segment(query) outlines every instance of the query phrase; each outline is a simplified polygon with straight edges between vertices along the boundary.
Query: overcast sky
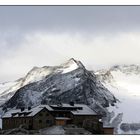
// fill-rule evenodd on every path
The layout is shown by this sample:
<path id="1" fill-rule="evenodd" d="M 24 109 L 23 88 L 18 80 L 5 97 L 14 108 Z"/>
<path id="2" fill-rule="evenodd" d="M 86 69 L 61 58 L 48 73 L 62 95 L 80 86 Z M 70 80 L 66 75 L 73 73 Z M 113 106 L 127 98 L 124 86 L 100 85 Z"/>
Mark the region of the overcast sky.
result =
<path id="1" fill-rule="evenodd" d="M 72 57 L 76 59 L 81 60 L 86 67 L 94 70 L 102 68 L 107 68 L 113 65 L 120 64 L 140 64 L 140 6 L 0 6 L 0 82 L 15 80 L 23 76 L 31 69 L 35 66 L 54 65 L 58 65 L 66 61 Z"/>

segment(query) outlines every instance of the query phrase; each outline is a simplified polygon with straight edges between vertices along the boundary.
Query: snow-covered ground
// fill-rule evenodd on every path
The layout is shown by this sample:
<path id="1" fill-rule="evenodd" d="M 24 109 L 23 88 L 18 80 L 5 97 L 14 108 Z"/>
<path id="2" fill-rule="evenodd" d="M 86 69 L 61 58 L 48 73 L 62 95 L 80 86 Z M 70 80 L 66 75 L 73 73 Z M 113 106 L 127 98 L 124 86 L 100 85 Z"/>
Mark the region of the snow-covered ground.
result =
<path id="1" fill-rule="evenodd" d="M 115 96 L 120 102 L 117 103 L 116 106 L 112 107 L 110 107 L 107 109 L 111 112 L 115 112 L 115 116 L 110 120 L 112 121 L 118 115 L 116 114 L 123 113 L 122 119 L 121 123 L 140 123 L 140 74 L 130 73 L 130 74 L 123 72 L 119 70 L 115 71 L 111 71 L 111 76 L 112 74 L 113 78 L 112 82 L 106 82 L 105 80 L 104 86 L 106 86 Z M 140 134 L 140 130 L 134 131 L 128 131 L 126 132 L 122 131 L 119 127 L 118 132 L 118 133 L 123 134 Z"/>
<path id="2" fill-rule="evenodd" d="M 75 62 L 71 62 L 71 64 L 66 67 L 68 68 L 63 69 L 63 72 L 61 73 L 67 73 L 72 71 L 78 68 L 78 66 Z"/>
<path id="3" fill-rule="evenodd" d="M 30 71 L 29 72 L 25 77 L 23 81 L 23 86 L 33 82 L 36 82 L 41 80 L 53 72 L 52 67 L 35 67 Z"/>
<path id="4" fill-rule="evenodd" d="M 0 93 L 1 93 L 5 91 L 16 84 L 18 83 L 16 82 L 9 82 L 5 83 L 0 83 Z"/>
<path id="5" fill-rule="evenodd" d="M 65 133 L 65 131 L 62 126 L 53 126 L 51 127 L 39 130 L 39 133 L 43 135 L 64 135 Z"/>

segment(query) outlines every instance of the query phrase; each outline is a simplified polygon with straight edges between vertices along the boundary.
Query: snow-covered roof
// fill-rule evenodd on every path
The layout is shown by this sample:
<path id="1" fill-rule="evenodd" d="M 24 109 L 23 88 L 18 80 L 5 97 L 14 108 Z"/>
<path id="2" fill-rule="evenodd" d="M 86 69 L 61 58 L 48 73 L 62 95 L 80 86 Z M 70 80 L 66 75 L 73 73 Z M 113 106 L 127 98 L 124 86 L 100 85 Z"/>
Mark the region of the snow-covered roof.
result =
<path id="1" fill-rule="evenodd" d="M 72 111 L 70 112 L 74 115 L 97 115 L 97 113 L 91 109 L 86 105 L 82 104 L 75 104 L 76 107 L 82 107 L 82 109 L 77 109 L 76 111 Z"/>
<path id="2" fill-rule="evenodd" d="M 76 104 L 73 105 L 75 106 L 73 106 L 69 104 L 60 104 L 56 105 L 50 105 L 53 107 L 57 107 L 70 108 L 75 108 L 76 106 Z"/>
<path id="3" fill-rule="evenodd" d="M 48 105 L 40 105 L 34 108 L 32 108 L 32 112 L 27 116 L 33 116 L 37 114 L 39 112 L 44 108 L 45 108 L 50 111 L 54 110 Z"/>
<path id="4" fill-rule="evenodd" d="M 12 109 L 8 111 L 1 117 L 3 118 L 7 118 L 12 117 L 12 114 L 15 113 L 22 111 L 19 109 Z"/>
<path id="5" fill-rule="evenodd" d="M 54 119 L 59 120 L 71 120 L 71 118 L 65 117 L 57 117 Z"/>
<path id="6" fill-rule="evenodd" d="M 18 117 L 32 117 L 34 116 L 44 108 L 45 108 L 50 111 L 53 112 L 51 111 L 56 111 L 55 108 L 52 107 L 61 107 L 65 110 L 69 109 L 67 110 L 69 111 L 74 115 L 97 115 L 97 113 L 91 109 L 86 105 L 82 104 L 74 104 L 73 106 L 69 104 L 61 104 L 61 106 L 57 105 L 40 105 L 35 107 L 31 109 L 24 109 L 22 112 L 21 109 L 12 109 L 6 112 L 2 117 L 3 118 Z M 59 118 L 60 120 L 60 117 Z"/>
<path id="7" fill-rule="evenodd" d="M 50 106 L 54 107 L 58 108 L 56 107 L 69 108 L 76 108 L 76 110 L 71 111 L 72 114 L 77 115 L 96 115 L 98 114 L 87 106 L 88 105 L 82 104 L 74 104 L 73 106 L 69 104 L 63 104 L 59 105 L 52 105 Z"/>
<path id="8" fill-rule="evenodd" d="M 35 115 L 39 112 L 44 108 L 45 108 L 50 111 L 54 110 L 48 105 L 41 105 L 37 106 L 33 108 L 28 110 L 29 109 L 24 109 L 22 112 L 21 109 L 12 109 L 6 112 L 2 117 L 3 118 L 18 117 L 25 117 L 23 116 L 28 117 L 30 117 Z"/>

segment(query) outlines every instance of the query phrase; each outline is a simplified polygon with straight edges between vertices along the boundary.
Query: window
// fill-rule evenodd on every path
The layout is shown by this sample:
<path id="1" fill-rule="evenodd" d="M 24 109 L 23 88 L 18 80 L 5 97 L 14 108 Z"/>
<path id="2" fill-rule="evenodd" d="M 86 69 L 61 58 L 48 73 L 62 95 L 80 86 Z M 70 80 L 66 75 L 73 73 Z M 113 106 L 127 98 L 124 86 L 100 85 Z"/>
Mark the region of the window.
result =
<path id="1" fill-rule="evenodd" d="M 46 125 L 51 125 L 52 124 L 52 120 L 46 120 Z"/>
<path id="2" fill-rule="evenodd" d="M 46 124 L 51 124 L 53 122 L 50 120 L 46 120 Z"/>
<path id="3" fill-rule="evenodd" d="M 46 112 L 46 117 L 49 116 L 48 112 L 47 114 Z"/>
<path id="4" fill-rule="evenodd" d="M 6 123 L 8 123 L 8 120 L 6 120 Z"/>
<path id="5" fill-rule="evenodd" d="M 42 116 L 42 113 L 40 113 L 39 116 Z"/>
<path id="6" fill-rule="evenodd" d="M 29 124 L 33 121 L 29 120 Z"/>
<path id="7" fill-rule="evenodd" d="M 42 123 L 42 120 L 39 120 L 39 123 Z"/>
<path id="8" fill-rule="evenodd" d="M 49 124 L 49 120 L 46 120 L 46 123 Z"/>
<path id="9" fill-rule="evenodd" d="M 60 116 L 57 112 L 56 117 L 60 117 Z"/>
<path id="10" fill-rule="evenodd" d="M 66 117 L 66 114 L 63 114 L 63 117 Z"/>

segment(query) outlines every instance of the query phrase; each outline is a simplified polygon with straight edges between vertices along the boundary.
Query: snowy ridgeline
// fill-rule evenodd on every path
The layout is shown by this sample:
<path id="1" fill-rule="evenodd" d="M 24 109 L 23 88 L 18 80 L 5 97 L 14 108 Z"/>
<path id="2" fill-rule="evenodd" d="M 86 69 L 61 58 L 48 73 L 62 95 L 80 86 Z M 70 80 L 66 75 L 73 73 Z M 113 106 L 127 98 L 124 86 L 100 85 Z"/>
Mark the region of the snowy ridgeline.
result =
<path id="1" fill-rule="evenodd" d="M 104 74 L 100 72 L 98 73 L 97 74 L 104 85 L 106 87 L 112 92 L 119 101 L 114 107 L 109 107 L 108 109 L 112 116 L 110 120 L 110 123 L 115 124 L 117 127 L 118 132 L 116 133 L 123 134 L 140 134 L 140 110 L 140 72 L 140 68 L 134 67 L 134 64 L 133 67 L 128 67 L 124 66 L 113 69 L 110 69 L 110 71 L 104 71 Z M 118 124 L 114 123 L 115 121 L 117 122 L 118 121 Z M 119 116 L 118 120 L 116 118 Z"/>
<path id="2" fill-rule="evenodd" d="M 59 66 L 50 67 L 46 66 L 39 68 L 41 67 L 35 67 L 30 71 L 29 71 L 25 77 L 13 82 L 0 83 L 0 104 L 4 104 L 3 103 L 11 98 L 17 90 L 26 85 L 32 83 L 40 81 L 44 79 L 46 78 L 44 77 L 51 75 L 51 74 L 55 74 L 60 73 L 65 74 L 74 70 L 78 68 L 79 67 L 79 63 L 74 60 L 75 59 L 70 59 L 70 60 L 63 64 Z M 78 77 L 77 80 L 79 80 Z"/>

